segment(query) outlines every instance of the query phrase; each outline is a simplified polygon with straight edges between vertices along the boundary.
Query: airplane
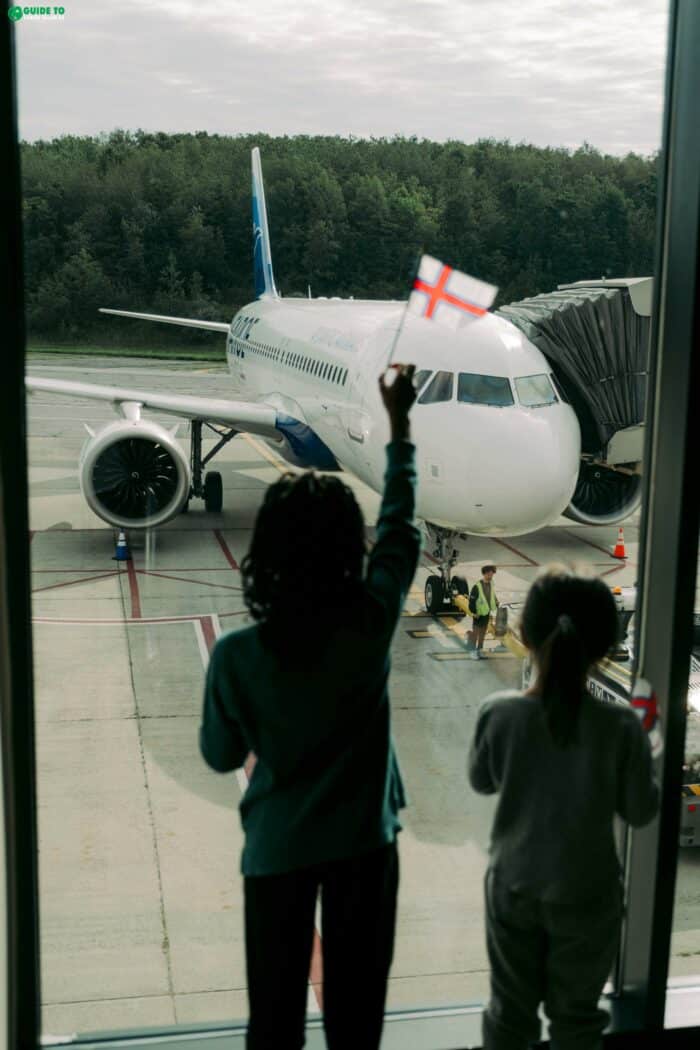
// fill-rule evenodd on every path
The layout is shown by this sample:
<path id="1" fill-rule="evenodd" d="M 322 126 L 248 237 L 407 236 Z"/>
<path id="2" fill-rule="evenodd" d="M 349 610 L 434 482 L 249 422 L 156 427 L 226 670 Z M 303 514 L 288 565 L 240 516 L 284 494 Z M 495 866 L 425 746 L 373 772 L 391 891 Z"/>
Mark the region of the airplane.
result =
<path id="1" fill-rule="evenodd" d="M 635 489 L 624 506 L 604 507 L 599 517 L 577 509 L 574 499 L 580 472 L 592 465 L 582 458 L 580 421 L 545 355 L 510 321 L 490 312 L 456 331 L 406 312 L 402 301 L 281 297 L 274 280 L 260 152 L 252 149 L 253 260 L 256 297 L 227 323 L 103 308 L 103 313 L 220 332 L 226 336 L 226 354 L 233 400 L 204 398 L 28 376 L 26 389 L 110 402 L 118 418 L 96 430 L 90 430 L 79 460 L 80 489 L 96 515 L 119 529 L 156 528 L 186 509 L 191 498 L 202 498 L 207 511 L 222 510 L 222 475 L 204 469 L 225 444 L 241 432 L 259 436 L 293 467 L 348 471 L 381 494 L 389 429 L 377 382 L 399 330 L 395 359 L 415 364 L 417 396 L 410 421 L 417 450 L 417 511 L 434 543 L 435 569 L 425 585 L 427 610 L 435 613 L 466 587 L 465 579 L 451 574 L 469 534 L 505 537 L 528 533 L 554 522 L 564 511 L 577 520 L 610 522 L 628 514 L 638 498 Z M 142 415 L 148 409 L 190 421 L 189 456 L 176 437 L 178 423 L 170 429 Z M 206 425 L 219 437 L 213 449 L 203 455 L 202 432 Z"/>

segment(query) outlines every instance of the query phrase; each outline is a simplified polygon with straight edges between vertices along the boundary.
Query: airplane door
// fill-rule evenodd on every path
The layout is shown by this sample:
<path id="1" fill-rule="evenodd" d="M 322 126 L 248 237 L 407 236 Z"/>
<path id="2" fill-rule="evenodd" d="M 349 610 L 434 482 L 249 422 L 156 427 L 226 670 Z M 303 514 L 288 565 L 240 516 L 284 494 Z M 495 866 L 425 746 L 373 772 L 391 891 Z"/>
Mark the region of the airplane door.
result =
<path id="1" fill-rule="evenodd" d="M 359 351 L 349 374 L 350 386 L 343 416 L 345 442 L 348 452 L 348 464 L 361 479 L 376 486 L 378 475 L 381 481 L 384 459 L 383 439 L 378 443 L 376 432 L 378 419 L 384 422 L 384 410 L 382 406 L 376 380 L 387 358 L 392 333 L 384 330 L 372 337 Z"/>

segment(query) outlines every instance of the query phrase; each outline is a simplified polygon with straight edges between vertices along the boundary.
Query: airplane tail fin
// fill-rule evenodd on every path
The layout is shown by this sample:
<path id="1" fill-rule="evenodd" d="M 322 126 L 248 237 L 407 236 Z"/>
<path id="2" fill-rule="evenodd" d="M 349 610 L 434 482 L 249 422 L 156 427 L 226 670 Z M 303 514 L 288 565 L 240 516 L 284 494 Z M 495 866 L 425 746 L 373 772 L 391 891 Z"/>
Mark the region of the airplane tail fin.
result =
<path id="1" fill-rule="evenodd" d="M 272 265 L 267 215 L 259 147 L 254 147 L 251 154 L 252 176 L 252 199 L 254 278 L 256 299 L 264 296 L 278 298 L 278 293 L 275 285 Z"/>

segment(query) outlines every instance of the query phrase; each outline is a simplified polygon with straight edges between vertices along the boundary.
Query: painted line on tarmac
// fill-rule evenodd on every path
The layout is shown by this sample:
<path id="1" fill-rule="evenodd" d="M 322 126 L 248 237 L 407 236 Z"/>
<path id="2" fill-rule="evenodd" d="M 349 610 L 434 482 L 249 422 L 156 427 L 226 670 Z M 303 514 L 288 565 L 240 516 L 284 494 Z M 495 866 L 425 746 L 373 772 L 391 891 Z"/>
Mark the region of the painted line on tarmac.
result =
<path id="1" fill-rule="evenodd" d="M 39 587 L 31 589 L 33 594 L 60 588 L 64 588 L 84 583 L 92 582 L 109 578 L 116 578 L 121 574 L 119 569 L 114 569 L 109 571 L 100 573 L 96 575 L 91 575 Z M 64 570 L 68 572 L 74 570 Z M 45 570 L 48 572 L 53 570 Z"/>
<path id="2" fill-rule="evenodd" d="M 142 626 L 157 624 L 184 623 L 192 623 L 201 619 L 201 614 L 187 614 L 179 616 L 175 615 L 169 616 L 132 618 L 128 617 L 93 618 L 79 617 L 72 617 L 62 618 L 58 617 L 36 616 L 32 618 L 32 623 L 37 623 L 51 625 L 108 627 L 117 625 Z M 219 615 L 225 617 L 242 616 L 246 615 L 246 610 L 240 610 Z"/>
<path id="3" fill-rule="evenodd" d="M 604 547 L 601 545 L 583 536 L 582 536 L 571 530 L 565 529 L 564 531 L 573 538 L 584 544 L 593 548 L 607 555 L 611 558 L 613 557 L 612 550 Z"/>
<path id="4" fill-rule="evenodd" d="M 231 569 L 235 571 L 240 571 L 240 568 L 233 555 L 225 539 L 221 530 L 217 529 L 212 531 Z"/>
<path id="5" fill-rule="evenodd" d="M 251 435 L 246 433 L 242 433 L 241 437 L 264 458 L 281 473 L 286 473 L 289 469 L 289 465 L 278 457 L 263 444 Z"/>
<path id="6" fill-rule="evenodd" d="M 127 563 L 127 573 L 131 604 L 131 619 L 141 619 L 141 605 L 139 588 L 137 572 L 131 559 Z"/>
<path id="7" fill-rule="evenodd" d="M 145 576 L 150 576 L 183 583 L 225 589 L 232 591 L 240 592 L 242 588 L 238 586 L 195 579 L 190 578 L 186 578 L 155 570 L 147 570 L 136 570 L 136 573 Z"/>
<path id="8" fill-rule="evenodd" d="M 539 567 L 540 563 L 534 560 L 524 553 L 505 541 L 499 538 L 493 537 L 493 541 L 510 551 L 527 562 L 530 566 Z"/>

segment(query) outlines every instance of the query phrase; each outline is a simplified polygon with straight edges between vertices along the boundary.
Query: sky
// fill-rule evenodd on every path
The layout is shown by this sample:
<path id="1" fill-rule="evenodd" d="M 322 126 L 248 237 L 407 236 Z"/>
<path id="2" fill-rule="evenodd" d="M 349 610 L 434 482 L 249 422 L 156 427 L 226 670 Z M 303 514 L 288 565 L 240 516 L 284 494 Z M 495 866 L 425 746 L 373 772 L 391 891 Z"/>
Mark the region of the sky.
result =
<path id="1" fill-rule="evenodd" d="M 660 147 L 668 0 L 374 0 L 246 0 L 64 0 L 64 18 L 24 17 L 16 24 L 20 135 L 27 141 L 66 134 L 91 135 L 117 128 L 231 134 L 262 132 L 273 135 L 326 134 L 361 137 L 402 135 L 441 141 L 492 138 L 574 149 L 586 142 L 604 152 L 620 155 L 633 151 L 648 156 Z"/>

